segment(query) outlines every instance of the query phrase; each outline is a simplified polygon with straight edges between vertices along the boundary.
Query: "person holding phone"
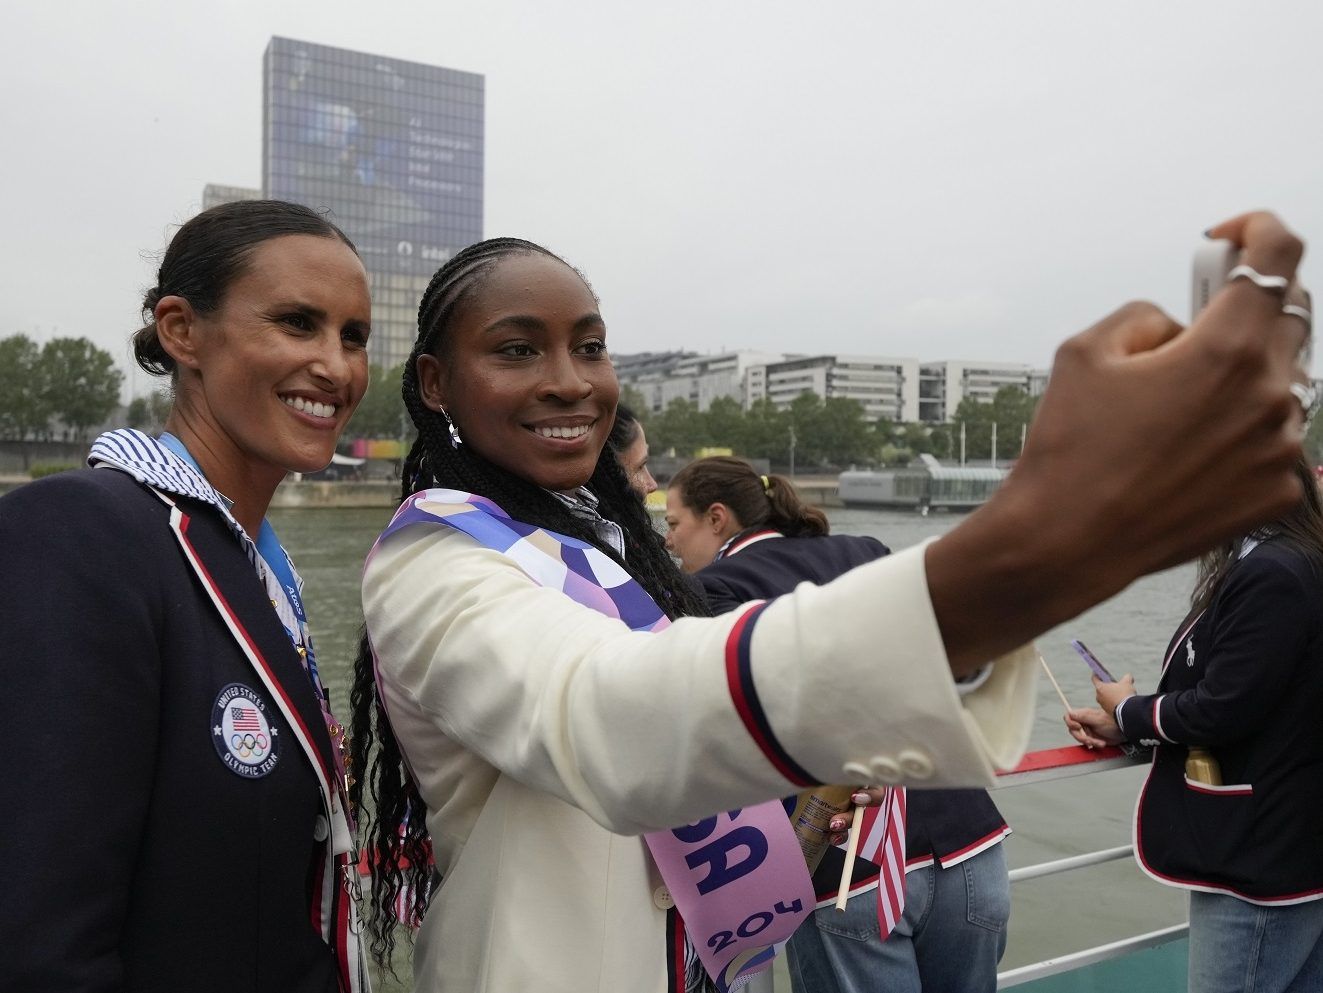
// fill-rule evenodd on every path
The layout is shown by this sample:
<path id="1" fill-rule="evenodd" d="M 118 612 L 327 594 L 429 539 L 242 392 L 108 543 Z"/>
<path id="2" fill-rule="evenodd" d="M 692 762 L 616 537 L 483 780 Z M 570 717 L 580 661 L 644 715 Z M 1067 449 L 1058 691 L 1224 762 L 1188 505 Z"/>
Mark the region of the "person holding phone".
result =
<path id="1" fill-rule="evenodd" d="M 1317 816 L 1323 805 L 1323 724 L 1317 717 L 1323 705 L 1323 505 L 1311 468 L 1300 458 L 1295 469 L 1304 495 L 1293 510 L 1202 557 L 1190 609 L 1168 646 L 1155 694 L 1138 694 L 1130 674 L 1110 683 L 1094 676 L 1098 707 L 1068 710 L 1065 723 L 1077 740 L 1089 746 L 1127 742 L 1156 746 L 1152 768 L 1139 797 L 1135 821 L 1135 853 L 1141 868 L 1159 882 L 1190 890 L 1189 989 L 1201 993 L 1295 993 L 1323 989 L 1323 835 Z"/>
<path id="2" fill-rule="evenodd" d="M 427 837 L 442 881 L 426 903 L 420 885 L 410 910 L 423 915 L 413 962 L 418 987 L 443 991 L 670 991 L 703 986 L 702 950 L 728 946 L 729 932 L 689 927 L 641 834 L 731 832 L 734 812 L 768 804 L 809 785 L 892 775 L 927 786 L 980 787 L 1027 742 L 1038 662 L 1027 640 L 1120 590 L 1136 577 L 1181 560 L 1299 500 L 1290 461 L 1300 453 L 1302 410 L 1290 391 L 1301 330 L 1280 314 L 1281 299 L 1248 285 L 1230 286 L 1188 330 L 1148 304 L 1128 304 L 1064 343 L 1015 472 L 985 505 L 935 542 L 865 563 L 829 583 L 711 619 L 670 558 L 607 443 L 619 394 L 598 299 L 580 274 L 544 247 L 501 237 L 459 251 L 433 278 L 420 303 L 418 337 L 404 371 L 404 400 L 420 435 L 405 464 L 401 510 L 364 567 L 364 611 L 369 639 L 356 662 L 353 707 L 355 790 L 370 798 L 373 885 L 366 933 L 375 953 L 389 954 L 402 885 L 427 882 Z M 1272 215 L 1250 213 L 1218 227 L 1259 271 L 1293 277 L 1303 245 Z M 954 680 L 990 665 L 990 677 L 970 695 L 958 696 Z M 737 904 L 736 931 L 764 918 Z"/>

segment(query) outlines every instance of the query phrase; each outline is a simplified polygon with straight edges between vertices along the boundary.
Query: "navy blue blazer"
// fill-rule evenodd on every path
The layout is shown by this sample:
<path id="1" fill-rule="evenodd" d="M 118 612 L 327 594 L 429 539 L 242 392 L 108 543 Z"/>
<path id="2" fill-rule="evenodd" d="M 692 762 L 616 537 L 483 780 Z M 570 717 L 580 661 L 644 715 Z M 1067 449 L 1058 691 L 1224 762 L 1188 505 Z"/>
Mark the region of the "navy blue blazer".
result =
<path id="1" fill-rule="evenodd" d="M 759 538 L 760 531 L 753 529 L 732 541 L 727 554 L 696 573 L 714 613 L 723 613 L 751 600 L 767 599 L 789 592 L 802 582 L 827 583 L 854 567 L 889 554 L 887 546 L 872 537 L 844 535 L 795 538 L 778 536 Z M 909 865 L 931 862 L 953 864 L 1003 839 L 1009 828 L 985 790 L 912 790 L 907 791 L 906 858 Z M 839 849 L 829 847 L 813 879 L 820 901 L 835 897 L 845 857 Z M 875 864 L 858 859 L 853 876 L 855 886 L 874 877 L 881 871 Z"/>
<path id="2" fill-rule="evenodd" d="M 331 762 L 331 744 L 313 689 L 243 549 L 214 508 L 179 497 L 174 528 L 169 504 L 119 470 L 97 469 L 60 474 L 21 487 L 0 500 L 0 721 L 7 742 L 0 752 L 0 809 L 4 810 L 5 885 L 0 887 L 0 987 L 7 991 L 66 991 L 334 993 L 339 987 L 333 953 L 310 921 L 328 832 L 314 761 Z M 253 656 L 268 662 L 288 705 L 310 734 L 315 757 L 302 750 L 272 693 L 255 674 Z M 259 764 L 241 742 L 245 734 L 261 735 Z"/>
<path id="3" fill-rule="evenodd" d="M 1157 744 L 1154 761 L 1137 806 L 1136 851 L 1141 865 L 1153 876 L 1170 883 L 1224 892 L 1264 903 L 1291 902 L 1323 895 L 1323 641 L 1323 572 L 1288 542 L 1278 539 L 1261 543 L 1232 567 L 1205 611 L 1192 623 L 1183 624 L 1169 645 L 1157 693 L 1128 698 L 1118 710 L 1128 740 Z M 1221 787 L 1186 780 L 1186 746 L 1206 746 L 1221 767 Z"/>

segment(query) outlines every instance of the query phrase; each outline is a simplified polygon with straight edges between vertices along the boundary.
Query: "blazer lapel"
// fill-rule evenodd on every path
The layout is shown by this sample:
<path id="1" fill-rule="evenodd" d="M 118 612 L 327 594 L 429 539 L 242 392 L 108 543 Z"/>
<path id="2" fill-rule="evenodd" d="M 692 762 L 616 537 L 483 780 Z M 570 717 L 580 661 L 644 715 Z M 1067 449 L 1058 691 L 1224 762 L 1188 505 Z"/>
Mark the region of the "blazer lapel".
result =
<path id="1" fill-rule="evenodd" d="M 312 684 L 248 558 L 227 526 L 211 509 L 185 510 L 176 503 L 171 502 L 170 525 L 200 583 L 256 673 L 282 713 L 316 773 L 328 810 L 339 811 L 331 740 Z"/>

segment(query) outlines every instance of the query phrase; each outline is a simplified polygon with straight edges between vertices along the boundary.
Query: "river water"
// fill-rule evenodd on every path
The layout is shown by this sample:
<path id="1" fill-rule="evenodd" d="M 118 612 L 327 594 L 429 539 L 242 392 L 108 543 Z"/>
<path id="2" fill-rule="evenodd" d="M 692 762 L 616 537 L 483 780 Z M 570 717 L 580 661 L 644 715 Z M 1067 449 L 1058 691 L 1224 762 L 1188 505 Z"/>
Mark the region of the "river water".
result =
<path id="1" fill-rule="evenodd" d="M 1185 898 L 1181 892 L 1150 882 L 1128 859 L 1067 874 L 1014 884 L 1010 942 L 1000 967 L 1006 969 L 1186 920 Z M 362 561 L 390 512 L 384 509 L 273 510 L 271 519 L 306 581 L 305 594 L 321 667 L 338 714 L 346 718 L 350 671 L 360 625 L 359 582 Z M 1068 644 L 1071 637 L 1083 640 L 1116 675 L 1132 671 L 1142 692 L 1152 690 L 1169 635 L 1185 614 L 1194 567 L 1184 566 L 1142 580 L 1111 600 L 1038 639 L 1039 648 L 1073 706 L 1091 705 L 1093 697 L 1087 669 Z M 1014 831 L 1005 846 L 1012 868 L 1128 843 L 1135 799 L 1144 770 L 1130 769 L 1050 783 L 997 791 L 993 796 Z M 897 551 L 950 529 L 962 519 L 955 515 L 838 509 L 827 511 L 834 531 L 875 536 Z M 1047 681 L 1042 679 L 1031 747 L 1037 749 L 1073 744 L 1061 721 L 1061 704 Z"/>

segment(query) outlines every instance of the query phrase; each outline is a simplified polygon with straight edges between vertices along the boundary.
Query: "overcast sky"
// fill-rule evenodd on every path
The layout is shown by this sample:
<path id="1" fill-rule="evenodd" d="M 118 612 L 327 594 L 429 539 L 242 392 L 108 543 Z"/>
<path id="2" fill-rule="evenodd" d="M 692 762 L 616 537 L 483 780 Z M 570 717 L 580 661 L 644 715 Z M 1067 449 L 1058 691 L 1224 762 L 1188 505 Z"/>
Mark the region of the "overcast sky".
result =
<path id="1" fill-rule="evenodd" d="M 5 0 L 0 15 L 0 188 L 4 192 L 0 335 L 89 336 L 125 363 L 143 289 L 154 282 L 154 263 L 174 226 L 198 210 L 203 184 L 260 185 L 261 55 L 276 34 L 480 73 L 487 83 L 486 235 L 517 235 L 547 244 L 586 272 L 600 296 L 613 350 L 747 348 L 1049 363 L 1056 342 L 1130 298 L 1151 298 L 1182 318 L 1188 307 L 1189 256 L 1204 227 L 1257 205 L 1274 208 L 1317 246 L 1302 270 L 1306 284 L 1323 289 L 1323 3 L 1298 2 L 894 2 L 632 3 L 620 0 L 302 2 Z"/>

